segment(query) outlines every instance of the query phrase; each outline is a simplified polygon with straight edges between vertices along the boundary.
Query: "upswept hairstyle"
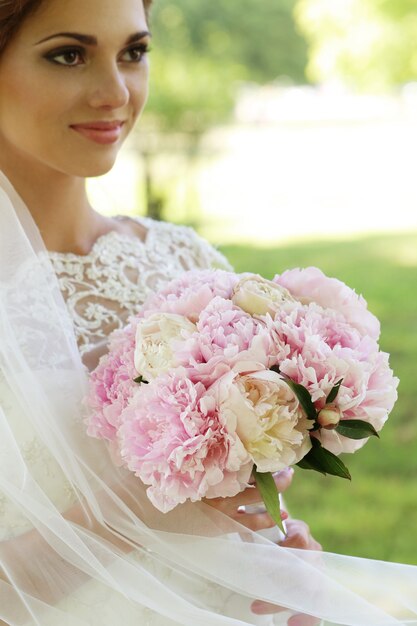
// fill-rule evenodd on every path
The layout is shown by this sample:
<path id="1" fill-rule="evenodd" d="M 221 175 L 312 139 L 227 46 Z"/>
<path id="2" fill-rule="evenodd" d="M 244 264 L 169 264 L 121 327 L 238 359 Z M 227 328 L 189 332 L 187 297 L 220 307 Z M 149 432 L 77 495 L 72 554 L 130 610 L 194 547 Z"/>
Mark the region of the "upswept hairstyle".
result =
<path id="1" fill-rule="evenodd" d="M 39 8 L 44 0 L 0 0 L 0 55 L 28 16 Z M 149 12 L 153 0 L 143 0 L 147 18 L 149 18 Z"/>

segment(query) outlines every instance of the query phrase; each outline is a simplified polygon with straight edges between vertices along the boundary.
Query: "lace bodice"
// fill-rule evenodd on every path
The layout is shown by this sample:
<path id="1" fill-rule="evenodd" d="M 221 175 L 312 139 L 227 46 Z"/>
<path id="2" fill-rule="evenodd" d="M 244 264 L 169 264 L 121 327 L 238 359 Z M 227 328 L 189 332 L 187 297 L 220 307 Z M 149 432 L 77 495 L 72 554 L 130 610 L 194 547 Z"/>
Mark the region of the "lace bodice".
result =
<path id="1" fill-rule="evenodd" d="M 160 289 L 163 284 L 177 277 L 185 271 L 198 268 L 204 269 L 212 267 L 232 269 L 225 257 L 191 228 L 148 218 L 134 218 L 148 230 L 144 241 L 137 237 L 113 231 L 99 238 L 88 255 L 82 256 L 72 254 L 51 252 L 50 258 L 59 280 L 61 290 L 73 320 L 80 351 L 82 355 L 106 340 L 112 330 L 122 327 L 130 315 L 137 313 L 149 293 Z"/>

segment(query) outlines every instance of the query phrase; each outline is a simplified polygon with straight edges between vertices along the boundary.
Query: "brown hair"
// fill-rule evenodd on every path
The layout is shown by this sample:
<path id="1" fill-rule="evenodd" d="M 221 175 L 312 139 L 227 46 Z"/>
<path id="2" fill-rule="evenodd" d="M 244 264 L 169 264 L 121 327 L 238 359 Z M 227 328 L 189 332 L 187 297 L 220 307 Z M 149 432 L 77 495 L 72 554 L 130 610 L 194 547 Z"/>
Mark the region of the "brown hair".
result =
<path id="1" fill-rule="evenodd" d="M 40 6 L 44 0 L 0 0 L 0 54 L 2 53 L 13 36 L 16 33 L 23 22 L 30 14 L 35 12 Z M 150 8 L 153 0 L 143 0 L 144 5 L 147 17 L 149 17 Z"/>

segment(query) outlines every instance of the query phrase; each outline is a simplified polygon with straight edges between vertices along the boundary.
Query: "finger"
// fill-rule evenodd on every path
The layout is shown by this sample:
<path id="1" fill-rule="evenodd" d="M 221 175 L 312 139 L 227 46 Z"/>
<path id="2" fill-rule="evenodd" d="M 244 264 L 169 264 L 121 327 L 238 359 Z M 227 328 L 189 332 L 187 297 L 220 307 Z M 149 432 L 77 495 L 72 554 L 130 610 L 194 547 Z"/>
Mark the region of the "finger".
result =
<path id="1" fill-rule="evenodd" d="M 239 507 L 248 504 L 253 504 L 262 501 L 262 497 L 256 483 L 252 486 L 247 488 L 235 496 L 228 498 L 229 502 L 234 504 L 237 502 Z M 278 492 L 283 492 L 289 487 L 293 479 L 294 471 L 292 468 L 287 468 L 272 475 Z"/>
<path id="2" fill-rule="evenodd" d="M 247 505 L 243 507 L 239 507 L 238 510 L 239 513 L 244 512 L 242 513 L 250 514 L 263 513 L 268 512 L 266 508 L 264 503 L 255 503 L 257 504 Z M 289 517 L 288 513 L 284 510 L 280 510 L 280 516 L 282 521 L 286 521 Z"/>
<path id="3" fill-rule="evenodd" d="M 291 617 L 287 622 L 288 626 L 316 626 L 321 623 L 321 619 L 311 616 L 303 614 L 298 614 Z"/>
<path id="4" fill-rule="evenodd" d="M 276 527 L 276 523 L 265 509 L 264 507 L 260 505 L 259 510 L 253 510 L 249 511 L 243 507 L 232 514 L 231 517 L 246 527 L 253 531 L 258 531 Z M 284 522 L 288 517 L 288 513 L 285 511 L 281 511 L 281 518 Z"/>
<path id="5" fill-rule="evenodd" d="M 287 610 L 286 608 L 266 602 L 260 601 L 258 600 L 252 603 L 251 608 L 252 612 L 259 615 L 272 614 L 282 612 Z M 321 620 L 315 617 L 309 615 L 303 614 L 298 614 L 289 618 L 288 623 L 287 621 L 288 626 L 316 626 L 320 624 Z"/>
<path id="6" fill-rule="evenodd" d="M 282 510 L 280 512 L 282 521 L 286 521 L 289 517 L 289 515 L 286 511 Z"/>
<path id="7" fill-rule="evenodd" d="M 285 491 L 290 485 L 292 481 L 294 474 L 294 469 L 291 467 L 287 467 L 282 470 L 272 473 L 278 491 L 281 492 Z M 248 484 L 252 485 L 256 485 L 256 481 L 252 474 Z"/>
<path id="8" fill-rule="evenodd" d="M 244 526 L 255 532 L 275 527 L 276 523 L 267 512 L 261 513 L 252 513 L 250 514 L 238 511 L 233 517 L 238 522 Z"/>
<path id="9" fill-rule="evenodd" d="M 309 546 L 309 550 L 314 551 L 321 551 L 323 550 L 322 545 L 318 542 L 312 537 L 311 538 L 310 544 Z"/>
<path id="10" fill-rule="evenodd" d="M 283 547 L 287 547 L 300 549 L 321 550 L 321 546 L 311 535 L 309 527 L 306 523 L 300 520 L 288 520 L 286 523 L 286 530 L 287 530 L 285 539 L 278 544 Z"/>
<path id="11" fill-rule="evenodd" d="M 240 507 L 261 502 L 262 498 L 257 488 L 255 487 L 248 487 L 235 496 L 222 498 L 205 499 L 204 501 L 208 504 L 230 515 Z"/>
<path id="12" fill-rule="evenodd" d="M 302 520 L 292 518 L 292 519 L 288 520 L 288 532 L 291 532 L 292 530 L 296 531 L 300 528 L 304 528 L 307 532 L 311 532 L 308 524 Z"/>
<path id="13" fill-rule="evenodd" d="M 228 507 L 231 508 L 231 507 L 236 508 L 244 506 L 258 504 L 262 505 L 262 497 L 260 492 L 257 486 L 253 486 L 245 489 L 235 496 L 226 498 Z"/>
<path id="14" fill-rule="evenodd" d="M 256 485 L 248 487 L 234 497 L 205 499 L 203 501 L 228 515 L 233 517 L 233 510 L 237 510 L 239 507 L 247 505 L 256 504 L 262 502 L 262 497 Z M 287 468 L 273 475 L 275 483 L 279 492 L 285 491 L 291 483 L 295 471 L 291 468 Z"/>
<path id="15" fill-rule="evenodd" d="M 279 544 L 284 547 L 289 547 L 301 549 L 308 549 L 311 537 L 309 528 L 307 524 L 300 520 L 295 520 L 291 519 L 286 521 L 286 535 L 285 539 Z"/>
<path id="16" fill-rule="evenodd" d="M 304 550 L 309 549 L 310 541 L 310 536 L 306 533 L 304 529 L 300 529 L 296 532 L 294 532 L 290 535 L 287 534 L 284 540 L 281 541 L 279 545 L 283 547 L 291 548 L 304 549 Z"/>
<path id="17" fill-rule="evenodd" d="M 256 614 L 260 615 L 267 614 L 272 614 L 282 612 L 288 609 L 263 601 L 257 600 L 251 604 L 251 611 Z"/>
<path id="18" fill-rule="evenodd" d="M 277 487 L 278 492 L 281 493 L 288 489 L 292 482 L 294 474 L 294 469 L 289 467 L 277 473 L 273 474 L 274 480 Z"/>

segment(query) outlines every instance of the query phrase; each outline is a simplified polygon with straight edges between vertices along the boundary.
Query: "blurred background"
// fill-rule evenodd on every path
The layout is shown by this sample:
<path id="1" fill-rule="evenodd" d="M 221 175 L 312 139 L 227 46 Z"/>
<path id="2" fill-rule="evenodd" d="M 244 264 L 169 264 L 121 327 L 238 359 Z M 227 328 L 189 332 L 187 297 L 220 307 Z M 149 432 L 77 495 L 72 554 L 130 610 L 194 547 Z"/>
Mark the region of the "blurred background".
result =
<path id="1" fill-rule="evenodd" d="M 215 0 L 156 0 L 152 16 L 151 86 L 148 107 L 110 174 L 88 182 L 94 205 L 105 214 L 138 214 L 190 225 L 221 249 L 238 271 L 254 271 L 270 278 L 287 268 L 314 265 L 348 283 L 367 299 L 370 309 L 382 320 L 381 348 L 391 353 L 391 365 L 400 379 L 399 400 L 379 440 L 371 440 L 361 452 L 345 460 L 354 478 L 351 482 L 298 470 L 286 502 L 293 516 L 304 518 L 326 550 L 417 564 L 417 442 L 417 178 L 417 8 L 415 0 Z"/>

